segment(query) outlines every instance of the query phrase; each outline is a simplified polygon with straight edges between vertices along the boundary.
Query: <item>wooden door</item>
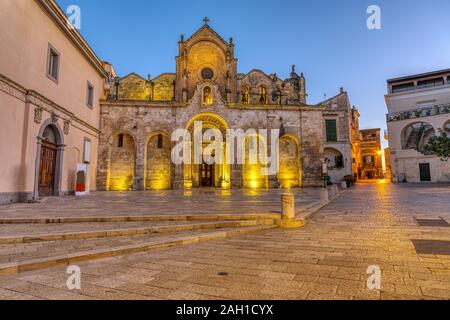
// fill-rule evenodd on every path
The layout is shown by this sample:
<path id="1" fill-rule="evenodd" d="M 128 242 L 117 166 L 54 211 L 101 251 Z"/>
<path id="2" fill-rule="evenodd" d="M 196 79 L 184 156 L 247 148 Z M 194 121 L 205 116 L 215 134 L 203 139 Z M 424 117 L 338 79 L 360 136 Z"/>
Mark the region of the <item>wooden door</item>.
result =
<path id="1" fill-rule="evenodd" d="M 430 182 L 431 180 L 431 175 L 430 164 L 428 163 L 421 163 L 419 164 L 420 176 L 420 181 L 423 182 Z"/>
<path id="2" fill-rule="evenodd" d="M 41 150 L 40 166 L 39 177 L 39 195 L 42 197 L 53 196 L 54 194 L 55 175 L 56 165 L 56 156 L 57 150 L 56 145 L 47 142 L 43 142 Z"/>
<path id="3" fill-rule="evenodd" d="M 204 187 L 213 187 L 214 185 L 214 165 L 209 165 L 205 163 L 203 163 L 200 167 L 200 176 L 201 186 Z"/>

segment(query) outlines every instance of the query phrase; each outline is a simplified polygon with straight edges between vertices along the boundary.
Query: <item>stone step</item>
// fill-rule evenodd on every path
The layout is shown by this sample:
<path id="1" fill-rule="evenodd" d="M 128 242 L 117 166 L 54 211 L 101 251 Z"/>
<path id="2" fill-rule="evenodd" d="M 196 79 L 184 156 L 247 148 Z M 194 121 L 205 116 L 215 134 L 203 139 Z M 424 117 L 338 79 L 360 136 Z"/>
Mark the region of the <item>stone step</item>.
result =
<path id="1" fill-rule="evenodd" d="M 0 256 L 0 275 L 11 275 L 23 272 L 53 267 L 59 265 L 69 265 L 91 260 L 111 257 L 121 255 L 149 251 L 164 248 L 210 240 L 229 237 L 249 233 L 276 228 L 274 225 L 258 225 L 248 227 L 228 228 L 220 230 L 208 231 L 187 232 L 169 236 L 165 235 L 159 235 L 155 237 L 148 235 L 121 237 L 114 238 L 114 240 L 106 238 L 98 239 L 81 239 L 40 243 L 34 243 L 14 245 L 0 245 L 0 252 L 4 252 L 6 246 L 10 246 L 10 250 L 6 255 L 10 258 L 8 262 Z M 53 254 L 48 255 L 49 251 Z M 16 256 L 18 252 L 20 257 Z"/>
<path id="2" fill-rule="evenodd" d="M 12 244 L 38 242 L 79 239 L 101 238 L 110 237 L 116 237 L 134 235 L 140 235 L 156 233 L 169 233 L 185 231 L 192 231 L 216 229 L 243 227 L 262 225 L 274 225 L 275 221 L 272 219 L 262 219 L 260 220 L 246 220 L 228 221 L 188 223 L 182 224 L 179 222 L 174 222 L 177 224 L 171 224 L 141 227 L 127 228 L 114 228 L 76 232 L 52 232 L 33 234 L 26 234 L 0 237 L 0 244 Z M 53 224 L 48 226 L 56 227 L 60 226 L 60 224 Z M 30 225 L 22 225 L 27 227 Z"/>
<path id="3" fill-rule="evenodd" d="M 215 214 L 181 215 L 145 215 L 135 216 L 129 215 L 107 216 L 95 216 L 77 217 L 41 218 L 0 218 L 0 224 L 45 224 L 68 223 L 89 223 L 112 222 L 139 222 L 162 221 L 206 221 L 229 220 L 244 220 L 267 219 L 280 219 L 280 214 L 272 213 L 262 213 L 260 214 Z"/>

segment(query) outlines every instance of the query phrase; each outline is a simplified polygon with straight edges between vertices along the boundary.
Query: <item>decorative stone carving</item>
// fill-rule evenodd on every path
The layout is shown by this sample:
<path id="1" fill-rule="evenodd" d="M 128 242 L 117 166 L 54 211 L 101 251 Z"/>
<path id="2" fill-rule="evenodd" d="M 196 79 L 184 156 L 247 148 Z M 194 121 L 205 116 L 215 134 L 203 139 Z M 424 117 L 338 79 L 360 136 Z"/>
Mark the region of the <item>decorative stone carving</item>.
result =
<path id="1" fill-rule="evenodd" d="M 40 124 L 42 121 L 42 113 L 43 109 L 41 108 L 35 108 L 34 113 L 34 121 L 35 123 Z"/>
<path id="2" fill-rule="evenodd" d="M 54 113 L 52 113 L 51 116 L 52 122 L 55 123 L 59 120 L 59 116 Z"/>
<path id="3" fill-rule="evenodd" d="M 67 135 L 69 134 L 70 125 L 70 121 L 66 120 L 64 120 L 63 129 L 64 134 Z"/>

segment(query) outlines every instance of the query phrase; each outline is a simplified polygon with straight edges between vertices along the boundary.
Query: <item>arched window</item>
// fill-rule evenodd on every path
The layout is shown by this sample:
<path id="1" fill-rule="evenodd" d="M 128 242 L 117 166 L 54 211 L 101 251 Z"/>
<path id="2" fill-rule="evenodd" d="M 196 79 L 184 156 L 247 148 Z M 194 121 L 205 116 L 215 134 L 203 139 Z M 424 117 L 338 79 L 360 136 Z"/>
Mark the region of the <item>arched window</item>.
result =
<path id="1" fill-rule="evenodd" d="M 158 137 L 157 143 L 157 147 L 158 149 L 162 149 L 163 147 L 163 138 L 162 134 L 159 134 Z"/>
<path id="2" fill-rule="evenodd" d="M 118 146 L 119 148 L 123 148 L 124 146 L 124 136 L 123 134 L 119 134 L 118 137 Z"/>
<path id="3" fill-rule="evenodd" d="M 402 149 L 405 150 L 412 149 L 424 154 L 428 153 L 424 148 L 430 138 L 436 135 L 434 128 L 430 124 L 423 122 L 416 123 L 410 124 L 404 128 L 401 135 Z"/>
<path id="4" fill-rule="evenodd" d="M 205 105 L 209 106 L 213 104 L 213 100 L 211 88 L 209 86 L 205 86 L 203 90 L 203 105 Z"/>
<path id="5" fill-rule="evenodd" d="M 260 103 L 266 104 L 267 102 L 267 91 L 265 87 L 264 86 L 260 86 L 259 89 L 260 99 Z"/>

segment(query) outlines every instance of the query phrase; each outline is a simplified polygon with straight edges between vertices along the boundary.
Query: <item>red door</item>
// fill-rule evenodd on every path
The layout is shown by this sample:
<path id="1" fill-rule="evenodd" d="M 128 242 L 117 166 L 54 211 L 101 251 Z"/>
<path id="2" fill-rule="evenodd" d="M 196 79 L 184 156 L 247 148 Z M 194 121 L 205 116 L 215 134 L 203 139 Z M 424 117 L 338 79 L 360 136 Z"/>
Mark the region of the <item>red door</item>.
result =
<path id="1" fill-rule="evenodd" d="M 56 145 L 47 142 L 43 142 L 41 150 L 40 166 L 39 179 L 39 195 L 42 197 L 53 196 L 54 194 L 55 175 L 56 161 L 56 154 L 57 150 Z"/>

